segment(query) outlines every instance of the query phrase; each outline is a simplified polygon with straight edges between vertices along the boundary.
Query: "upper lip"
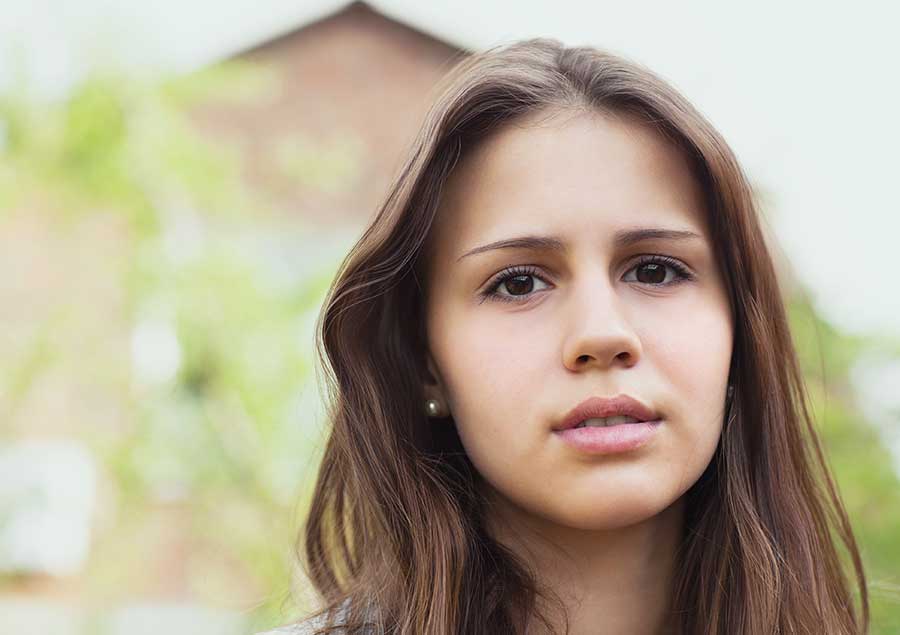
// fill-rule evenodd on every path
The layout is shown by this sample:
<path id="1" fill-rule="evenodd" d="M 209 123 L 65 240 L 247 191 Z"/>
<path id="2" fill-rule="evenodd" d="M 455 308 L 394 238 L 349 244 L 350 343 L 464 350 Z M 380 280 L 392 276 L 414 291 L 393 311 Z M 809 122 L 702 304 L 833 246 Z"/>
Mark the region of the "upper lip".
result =
<path id="1" fill-rule="evenodd" d="M 603 418 L 621 415 L 631 416 L 643 422 L 659 420 L 659 415 L 655 411 L 638 400 L 626 394 L 621 394 L 611 398 L 591 397 L 581 402 L 569 412 L 555 430 L 565 430 L 576 426 L 587 419 L 596 418 Z"/>

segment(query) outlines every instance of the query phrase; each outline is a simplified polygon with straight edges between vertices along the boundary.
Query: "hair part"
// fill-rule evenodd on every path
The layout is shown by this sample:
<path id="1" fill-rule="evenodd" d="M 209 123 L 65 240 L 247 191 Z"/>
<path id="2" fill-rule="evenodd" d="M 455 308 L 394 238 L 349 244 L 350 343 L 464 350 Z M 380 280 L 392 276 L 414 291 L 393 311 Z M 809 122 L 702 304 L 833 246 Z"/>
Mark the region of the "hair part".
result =
<path id="1" fill-rule="evenodd" d="M 467 457 L 453 425 L 434 425 L 423 411 L 426 346 L 424 311 L 428 242 L 443 187 L 459 160 L 493 131 L 529 116 L 588 111 L 633 118 L 656 130 L 682 151 L 704 192 L 710 236 L 726 285 L 735 326 L 730 381 L 736 387 L 730 413 L 711 463 L 686 495 L 685 527 L 672 594 L 671 630 L 680 634 L 790 633 L 860 634 L 868 631 L 869 611 L 865 577 L 854 535 L 817 437 L 779 286 L 749 182 L 724 139 L 683 96 L 645 66 L 590 46 L 566 47 L 554 39 L 534 38 L 464 57 L 447 75 L 405 162 L 373 219 L 339 267 L 317 325 L 317 349 L 326 374 L 330 431 L 305 527 L 297 543 L 306 573 L 330 615 L 340 606 L 350 610 L 339 627 L 360 634 L 367 623 L 387 633 L 524 633 L 532 618 L 551 626 L 542 606 L 563 607 L 558 597 L 551 597 L 528 566 L 486 532 L 484 503 L 477 494 L 481 478 Z M 860 608 L 855 607 L 838 546 L 846 548 L 860 595 Z"/>

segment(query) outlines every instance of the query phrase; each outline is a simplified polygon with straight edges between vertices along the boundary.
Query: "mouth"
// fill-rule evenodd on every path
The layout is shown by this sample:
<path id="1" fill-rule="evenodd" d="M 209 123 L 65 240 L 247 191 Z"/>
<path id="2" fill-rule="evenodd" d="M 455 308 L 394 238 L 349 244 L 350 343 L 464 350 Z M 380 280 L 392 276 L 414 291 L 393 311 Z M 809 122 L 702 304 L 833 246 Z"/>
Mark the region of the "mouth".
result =
<path id="1" fill-rule="evenodd" d="M 593 397 L 586 399 L 569 411 L 561 421 L 554 427 L 554 431 L 560 431 L 573 428 L 590 427 L 610 427 L 656 421 L 661 420 L 661 415 L 653 409 L 636 399 L 626 394 L 621 394 L 611 398 Z"/>
<path id="2" fill-rule="evenodd" d="M 592 418 L 582 421 L 573 428 L 594 427 L 607 427 L 630 424 L 640 423 L 643 422 L 633 416 L 617 415 L 616 416 L 601 418 Z"/>

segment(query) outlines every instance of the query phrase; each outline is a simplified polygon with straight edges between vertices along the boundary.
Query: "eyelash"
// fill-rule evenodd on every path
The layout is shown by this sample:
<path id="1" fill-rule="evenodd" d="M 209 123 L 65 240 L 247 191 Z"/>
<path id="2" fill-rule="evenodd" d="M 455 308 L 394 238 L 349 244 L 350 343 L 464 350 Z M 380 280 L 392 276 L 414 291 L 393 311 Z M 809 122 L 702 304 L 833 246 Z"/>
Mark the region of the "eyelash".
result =
<path id="1" fill-rule="evenodd" d="M 532 276 L 547 282 L 542 276 L 538 275 L 536 267 L 529 266 L 515 266 L 504 270 L 497 274 L 487 288 L 481 294 L 482 302 L 486 300 L 519 303 L 527 301 L 533 294 L 518 296 L 508 296 L 497 293 L 497 289 L 508 280 L 523 276 Z M 649 263 L 666 265 L 672 268 L 676 274 L 676 279 L 667 283 L 643 283 L 655 287 L 668 287 L 692 280 L 696 277 L 679 261 L 671 257 L 659 255 L 645 255 L 627 271 L 629 271 Z"/>

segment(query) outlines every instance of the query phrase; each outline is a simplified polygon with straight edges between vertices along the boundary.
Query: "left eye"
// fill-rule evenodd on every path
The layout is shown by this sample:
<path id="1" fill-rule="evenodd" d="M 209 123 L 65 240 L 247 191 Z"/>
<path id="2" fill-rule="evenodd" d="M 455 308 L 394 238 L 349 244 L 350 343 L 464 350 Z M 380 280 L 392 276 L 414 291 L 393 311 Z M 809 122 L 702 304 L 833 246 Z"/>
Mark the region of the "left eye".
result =
<path id="1" fill-rule="evenodd" d="M 624 280 L 628 282 L 632 281 L 649 284 L 653 286 L 668 286 L 693 279 L 691 272 L 679 261 L 666 256 L 645 256 L 633 267 L 628 271 L 639 271 L 648 272 L 648 276 L 653 280 L 648 281 L 640 280 Z M 666 283 L 666 268 L 671 269 L 674 273 L 673 279 Z M 662 275 L 662 280 L 659 280 L 660 274 Z"/>

